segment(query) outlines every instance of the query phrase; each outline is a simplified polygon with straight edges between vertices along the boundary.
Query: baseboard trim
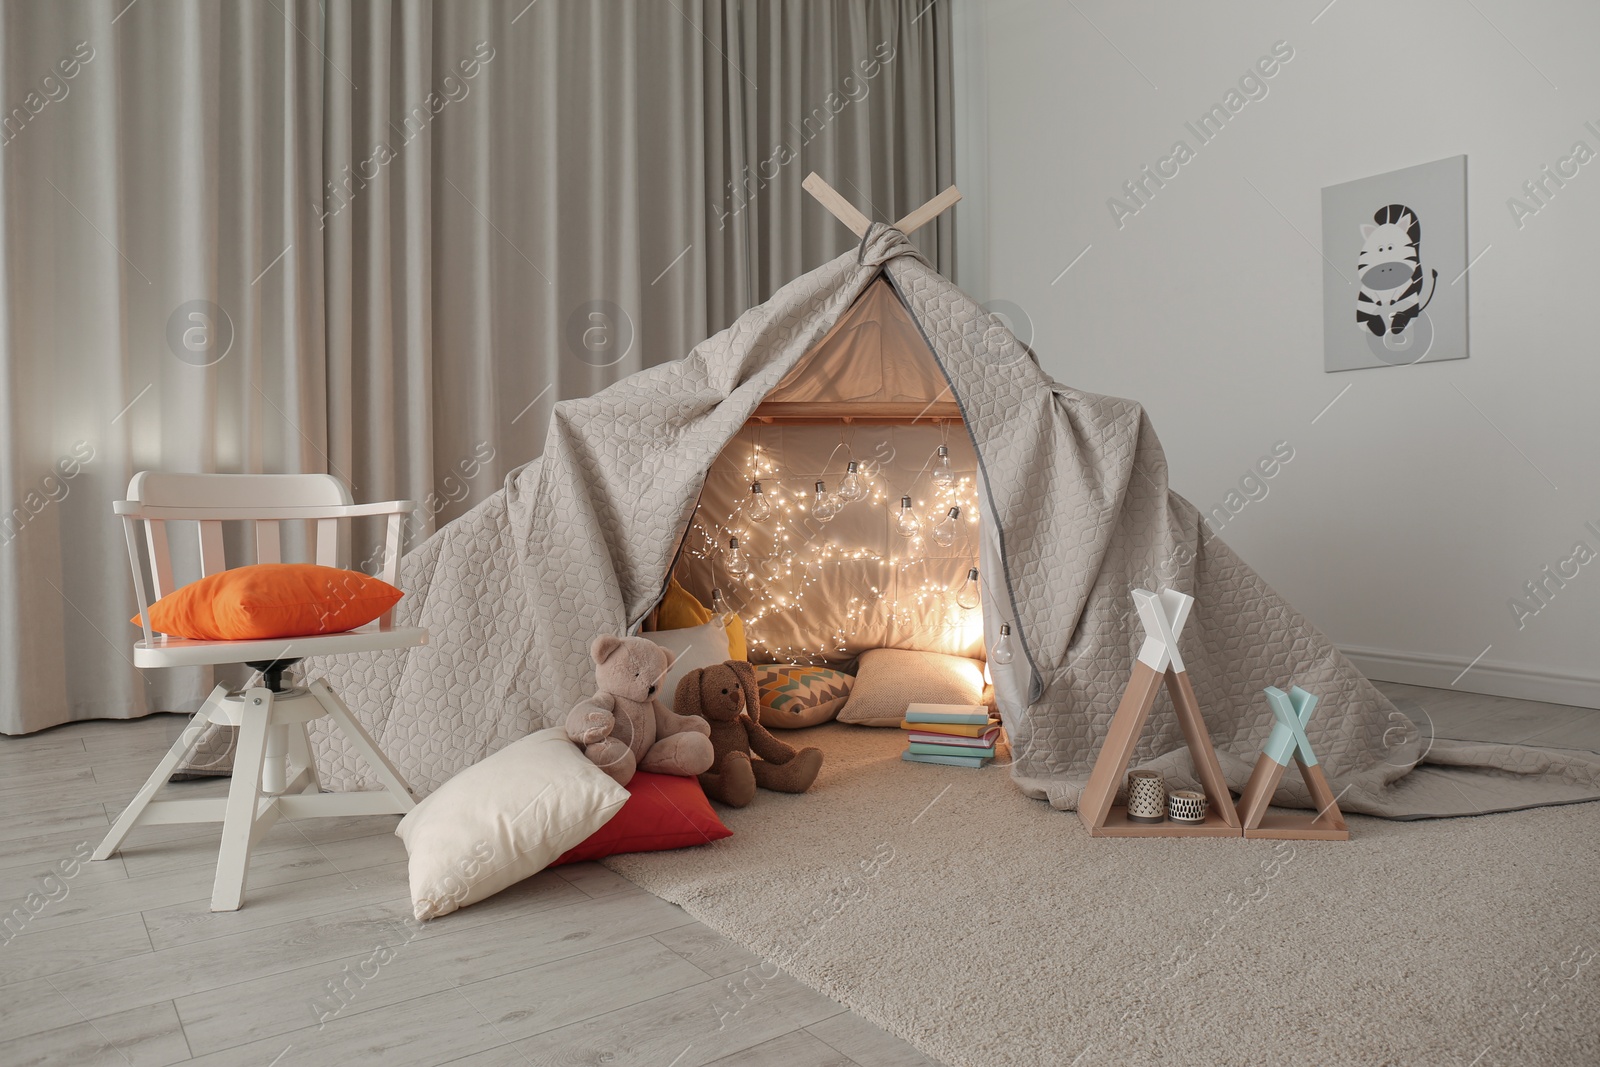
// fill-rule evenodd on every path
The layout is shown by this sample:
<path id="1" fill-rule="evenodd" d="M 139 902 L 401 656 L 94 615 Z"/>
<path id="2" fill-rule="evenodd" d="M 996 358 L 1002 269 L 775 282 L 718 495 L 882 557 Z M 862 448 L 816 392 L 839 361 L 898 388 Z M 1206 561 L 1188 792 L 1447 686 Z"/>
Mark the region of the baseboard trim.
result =
<path id="1" fill-rule="evenodd" d="M 1482 658 L 1475 663 L 1468 658 L 1388 650 L 1358 646 L 1342 646 L 1342 650 L 1368 678 L 1435 688 L 1450 689 L 1595 709 L 1600 709 L 1600 675 L 1562 671 Z"/>

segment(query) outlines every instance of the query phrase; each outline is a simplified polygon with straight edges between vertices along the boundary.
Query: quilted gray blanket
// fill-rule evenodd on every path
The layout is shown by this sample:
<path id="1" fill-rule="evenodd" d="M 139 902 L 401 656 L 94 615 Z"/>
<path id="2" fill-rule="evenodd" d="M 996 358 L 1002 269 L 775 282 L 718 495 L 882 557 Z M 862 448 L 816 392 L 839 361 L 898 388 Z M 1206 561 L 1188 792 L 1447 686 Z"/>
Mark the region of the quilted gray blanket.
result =
<path id="1" fill-rule="evenodd" d="M 1600 757 L 1433 739 L 1395 709 L 1337 649 L 1205 528 L 1196 509 L 1168 488 L 1166 459 L 1139 404 L 1074 390 L 1050 380 L 1021 343 L 919 257 L 902 233 L 878 226 L 852 251 L 789 284 L 682 359 L 639 372 L 591 397 L 557 403 L 542 456 L 511 475 L 504 489 L 409 553 L 402 565 L 400 622 L 429 629 L 429 645 L 401 652 L 307 664 L 327 677 L 420 795 L 531 730 L 556 723 L 592 686 L 588 641 L 637 626 L 659 598 L 710 464 L 770 390 L 882 271 L 908 307 L 951 386 L 980 460 L 985 522 L 995 557 L 986 564 L 985 623 L 991 637 L 1007 622 L 1022 651 L 1008 669 L 992 665 L 1020 788 L 1061 808 L 1074 808 L 1142 639 L 1129 590 L 1172 586 L 1197 598 L 1180 644 L 1228 780 L 1241 787 L 1273 722 L 1262 688 L 1298 684 L 1322 697 L 1308 733 L 1345 810 L 1400 817 L 1462 814 L 1600 797 Z M 1178 725 L 1163 694 L 1135 760 L 1183 779 L 1189 766 Z M 338 737 L 318 729 L 313 740 L 326 787 L 368 788 L 364 770 Z M 1309 799 L 1291 768 L 1279 801 Z"/>

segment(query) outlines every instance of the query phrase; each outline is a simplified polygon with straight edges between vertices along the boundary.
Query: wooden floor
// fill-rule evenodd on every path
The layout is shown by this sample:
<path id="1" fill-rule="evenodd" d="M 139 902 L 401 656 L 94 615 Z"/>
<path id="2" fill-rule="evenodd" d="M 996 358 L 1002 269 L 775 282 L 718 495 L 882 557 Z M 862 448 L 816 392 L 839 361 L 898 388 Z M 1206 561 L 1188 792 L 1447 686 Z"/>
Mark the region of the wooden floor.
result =
<path id="1" fill-rule="evenodd" d="M 908 1067 L 932 1063 L 914 1049 L 782 974 L 773 979 L 753 955 L 596 864 L 549 870 L 487 901 L 427 925 L 410 921 L 403 849 L 390 816 L 280 822 L 257 849 L 246 907 L 235 914 L 208 911 L 218 833 L 201 825 L 137 830 L 120 857 L 101 863 L 80 863 L 186 720 L 159 716 L 135 722 L 73 724 L 26 738 L 0 738 L 0 1031 L 0 1064 L 149 1065 L 189 1063 L 272 1066 L 363 1064 L 487 1067 L 558 1064 L 753 1067 Z M 1600 750 L 1600 712 L 1385 683 L 1384 691 L 1436 736 Z M 225 780 L 182 784 L 189 796 L 221 795 Z"/>

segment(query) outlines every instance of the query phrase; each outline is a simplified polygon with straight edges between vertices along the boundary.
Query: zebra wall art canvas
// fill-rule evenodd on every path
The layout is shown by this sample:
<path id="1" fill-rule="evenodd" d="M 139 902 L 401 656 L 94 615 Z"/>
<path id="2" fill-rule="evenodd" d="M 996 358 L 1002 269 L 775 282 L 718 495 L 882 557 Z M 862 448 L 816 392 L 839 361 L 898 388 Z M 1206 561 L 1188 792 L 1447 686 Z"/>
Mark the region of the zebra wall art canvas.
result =
<path id="1" fill-rule="evenodd" d="M 1467 358 L 1468 271 L 1466 225 L 1466 157 L 1462 155 L 1322 189 L 1324 281 L 1324 365 L 1327 372 Z"/>

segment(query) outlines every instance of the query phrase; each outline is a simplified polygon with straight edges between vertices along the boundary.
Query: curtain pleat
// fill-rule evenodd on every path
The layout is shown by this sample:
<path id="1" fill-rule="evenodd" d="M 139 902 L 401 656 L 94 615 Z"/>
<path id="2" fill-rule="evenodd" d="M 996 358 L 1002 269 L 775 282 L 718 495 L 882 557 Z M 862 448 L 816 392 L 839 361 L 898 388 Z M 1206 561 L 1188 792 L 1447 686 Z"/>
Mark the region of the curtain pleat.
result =
<path id="1" fill-rule="evenodd" d="M 278 0 L 277 4 L 69 0 L 0 8 L 0 732 L 25 733 L 69 720 L 192 709 L 212 680 L 207 670 L 137 672 L 131 665 L 133 599 L 121 529 L 109 512 L 136 470 L 335 473 L 359 500 L 415 499 L 407 541 L 414 544 L 488 494 L 541 449 L 551 406 L 683 354 L 791 279 L 849 248 L 856 239 L 800 189 L 814 169 L 872 217 L 891 222 L 951 183 L 949 0 L 743 0 L 476 2 Z M 941 270 L 953 264 L 953 227 L 946 217 L 916 235 L 920 247 Z M 350 543 L 352 565 L 370 564 L 379 531 L 358 526 Z M 194 559 L 192 535 L 175 546 L 181 567 Z M 93 55 L 62 76 L 80 45 Z"/>
<path id="2" fill-rule="evenodd" d="M 126 4 L 105 1 L 0 6 L 0 242 L 6 258 L 4 320 L 0 330 L 0 565 L 0 732 L 23 733 L 66 721 L 193 709 L 210 681 L 209 670 L 136 671 L 131 662 L 134 604 L 122 528 L 109 509 L 138 469 L 293 472 L 326 469 L 320 250 L 310 241 L 308 173 L 320 172 L 321 63 L 297 31 L 320 24 L 315 0 L 266 5 Z M 178 529 L 173 553 L 181 566 L 196 559 L 194 531 Z"/>

